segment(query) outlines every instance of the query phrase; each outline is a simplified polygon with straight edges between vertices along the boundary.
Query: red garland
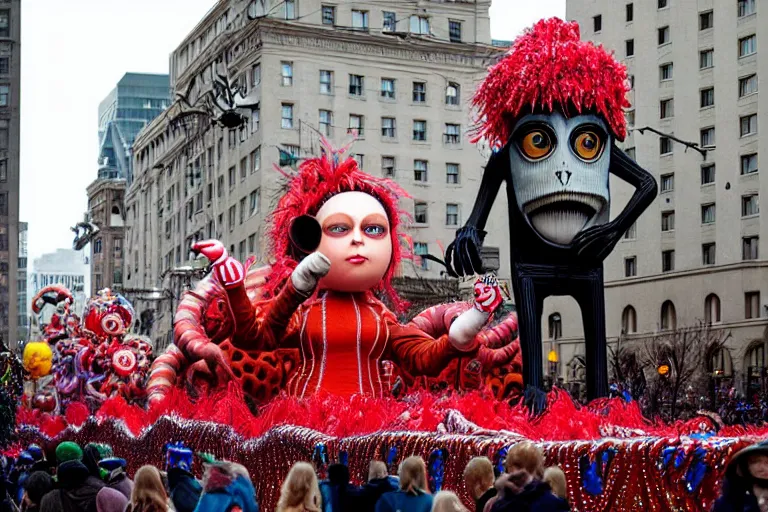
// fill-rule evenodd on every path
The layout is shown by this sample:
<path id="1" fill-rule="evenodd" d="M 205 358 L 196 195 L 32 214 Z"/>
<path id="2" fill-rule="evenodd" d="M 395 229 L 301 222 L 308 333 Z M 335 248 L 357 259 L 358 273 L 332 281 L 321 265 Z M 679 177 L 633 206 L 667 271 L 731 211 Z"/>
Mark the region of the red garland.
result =
<path id="1" fill-rule="evenodd" d="M 615 60 L 611 52 L 590 42 L 581 41 L 578 24 L 553 18 L 540 21 L 518 38 L 506 56 L 491 68 L 473 98 L 473 104 L 478 110 L 478 122 L 473 143 L 485 137 L 493 147 L 501 147 L 507 142 L 514 119 L 526 108 L 539 108 L 550 112 L 559 107 L 565 115 L 572 108 L 579 112 L 594 112 L 602 116 L 617 139 L 623 141 L 626 136 L 626 122 L 623 109 L 631 105 L 626 98 L 629 88 L 625 66 Z"/>

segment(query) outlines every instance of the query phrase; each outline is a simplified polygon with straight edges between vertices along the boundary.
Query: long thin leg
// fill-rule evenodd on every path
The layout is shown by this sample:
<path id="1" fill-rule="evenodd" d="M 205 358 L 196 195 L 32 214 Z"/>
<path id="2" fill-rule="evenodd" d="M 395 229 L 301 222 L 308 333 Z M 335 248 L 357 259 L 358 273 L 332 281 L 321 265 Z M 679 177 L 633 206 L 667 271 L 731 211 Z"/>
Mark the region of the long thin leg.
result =
<path id="1" fill-rule="evenodd" d="M 587 388 L 587 400 L 608 396 L 608 376 L 607 347 L 605 329 L 605 307 L 604 290 L 602 269 L 600 269 L 596 276 L 592 279 L 583 283 L 575 298 L 581 307 L 584 329 L 586 355 L 585 353 Z"/>
<path id="2" fill-rule="evenodd" d="M 540 390 L 543 385 L 543 372 L 541 326 L 541 316 L 543 308 L 543 297 L 537 296 L 536 287 L 532 278 L 515 276 L 513 279 L 513 283 L 519 327 L 519 335 L 523 366 L 523 381 L 525 386 L 533 386 Z"/>

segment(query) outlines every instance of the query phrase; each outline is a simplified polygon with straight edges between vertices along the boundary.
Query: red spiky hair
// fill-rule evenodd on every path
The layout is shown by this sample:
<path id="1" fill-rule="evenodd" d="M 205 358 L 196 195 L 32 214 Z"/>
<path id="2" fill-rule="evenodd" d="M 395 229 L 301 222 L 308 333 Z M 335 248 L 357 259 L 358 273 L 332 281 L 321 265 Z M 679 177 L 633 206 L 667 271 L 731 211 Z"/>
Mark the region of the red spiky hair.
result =
<path id="1" fill-rule="evenodd" d="M 590 42 L 581 41 L 578 24 L 551 17 L 538 22 L 516 39 L 510 51 L 496 64 L 490 68 L 488 74 L 479 87 L 473 99 L 473 104 L 478 110 L 478 120 L 473 143 L 485 137 L 493 147 L 499 148 L 507 144 L 514 121 L 524 112 L 539 110 L 551 112 L 558 108 L 566 117 L 572 113 L 594 113 L 602 117 L 616 139 L 623 141 L 626 136 L 626 122 L 623 109 L 631 105 L 626 98 L 628 90 L 626 67 L 614 58 L 612 52 Z"/>
<path id="2" fill-rule="evenodd" d="M 289 180 L 287 192 L 281 197 L 271 216 L 271 224 L 268 234 L 271 253 L 274 260 L 270 277 L 265 287 L 266 296 L 275 296 L 298 263 L 288 233 L 292 220 L 302 215 L 315 215 L 326 201 L 338 193 L 354 191 L 366 193 L 377 199 L 385 209 L 389 221 L 392 246 L 392 261 L 376 292 L 381 292 L 390 300 L 394 309 L 401 313 L 407 305 L 398 295 L 391 283 L 402 259 L 404 250 L 399 231 L 401 216 L 408 216 L 398 206 L 398 199 L 411 197 L 398 184 L 391 180 L 369 175 L 360 170 L 355 159 L 350 156 L 341 159 L 351 145 L 335 150 L 326 139 L 321 138 L 322 156 L 305 160 L 299 166 L 298 171 L 290 174 L 278 169 Z"/>

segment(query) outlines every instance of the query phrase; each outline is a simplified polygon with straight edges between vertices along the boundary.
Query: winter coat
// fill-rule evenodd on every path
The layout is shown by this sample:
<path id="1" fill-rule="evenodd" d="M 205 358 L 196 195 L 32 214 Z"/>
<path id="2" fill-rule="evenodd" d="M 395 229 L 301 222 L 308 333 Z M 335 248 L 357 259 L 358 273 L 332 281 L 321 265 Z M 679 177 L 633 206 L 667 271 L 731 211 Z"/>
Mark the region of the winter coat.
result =
<path id="1" fill-rule="evenodd" d="M 116 474 L 114 471 L 107 481 L 107 486 L 120 492 L 130 501 L 134 485 L 133 481 L 121 469 Z"/>
<path id="2" fill-rule="evenodd" d="M 566 501 L 554 495 L 549 484 L 536 480 L 527 485 L 520 493 L 516 494 L 507 493 L 494 502 L 491 508 L 491 512 L 520 512 L 524 511 L 535 512 L 566 512 L 570 511 L 570 507 Z"/>
<path id="3" fill-rule="evenodd" d="M 123 512 L 130 501 L 118 490 L 108 487 L 104 487 L 98 492 L 96 499 L 96 504 L 97 512 Z"/>
<path id="4" fill-rule="evenodd" d="M 400 490 L 394 492 L 390 492 L 383 494 L 377 503 L 375 508 L 375 512 L 431 512 L 433 496 L 424 492 L 412 493 Z"/>
<path id="5" fill-rule="evenodd" d="M 193 512 L 197 506 L 202 492 L 202 486 L 194 477 L 190 472 L 178 467 L 174 467 L 168 470 L 168 478 L 171 499 L 177 512 Z"/>
<path id="6" fill-rule="evenodd" d="M 497 495 L 497 490 L 493 487 L 488 490 L 475 501 L 476 508 L 476 512 L 483 512 L 486 504 L 493 498 Z"/>
<path id="7" fill-rule="evenodd" d="M 87 468 L 82 462 L 75 460 L 60 463 L 57 473 L 58 488 L 46 494 L 41 503 L 40 512 L 97 512 L 96 503 L 97 494 L 105 485 L 101 480 L 90 475 Z"/>
<path id="8" fill-rule="evenodd" d="M 760 512 L 758 501 L 752 489 L 752 479 L 746 466 L 747 457 L 751 454 L 768 454 L 768 440 L 764 442 L 752 445 L 737 452 L 728 462 L 723 482 L 722 494 L 716 501 L 711 512 Z"/>
<path id="9" fill-rule="evenodd" d="M 242 475 L 234 473 L 230 468 L 230 464 L 226 462 L 220 462 L 210 466 L 207 470 L 203 487 L 203 493 L 194 512 L 206 512 L 210 511 L 225 512 L 260 512 L 255 495 L 255 489 L 249 479 Z"/>
<path id="10" fill-rule="evenodd" d="M 376 504 L 382 495 L 389 492 L 394 492 L 398 490 L 397 484 L 389 476 L 384 478 L 371 480 L 353 493 L 353 498 L 354 510 L 358 510 L 362 512 L 374 512 Z"/>

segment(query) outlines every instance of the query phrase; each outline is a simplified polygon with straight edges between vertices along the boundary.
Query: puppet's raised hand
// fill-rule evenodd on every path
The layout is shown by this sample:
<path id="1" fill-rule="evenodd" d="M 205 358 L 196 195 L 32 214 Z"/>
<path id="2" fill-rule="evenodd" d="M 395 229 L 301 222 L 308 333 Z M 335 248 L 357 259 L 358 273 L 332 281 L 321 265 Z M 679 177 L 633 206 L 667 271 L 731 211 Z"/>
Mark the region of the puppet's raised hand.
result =
<path id="1" fill-rule="evenodd" d="M 319 281 L 323 277 L 329 272 L 331 266 L 331 262 L 326 256 L 319 252 L 314 252 L 305 257 L 297 266 L 291 274 L 292 283 L 296 290 L 305 293 L 309 293 L 313 292 Z"/>
<path id="2" fill-rule="evenodd" d="M 461 351 L 470 351 L 475 349 L 477 345 L 477 335 L 487 323 L 492 313 L 502 303 L 502 294 L 496 278 L 490 274 L 476 281 L 475 286 L 475 296 L 474 307 L 461 314 L 451 325 L 449 331 L 449 339 L 453 346 Z"/>
<path id="3" fill-rule="evenodd" d="M 222 243 L 217 240 L 207 240 L 194 243 L 191 249 L 194 253 L 204 255 L 211 263 L 213 271 L 223 286 L 228 289 L 239 286 L 243 283 L 245 273 L 243 265 L 234 258 L 228 255 L 228 252 Z"/>
<path id="4" fill-rule="evenodd" d="M 574 239 L 572 245 L 579 257 L 594 259 L 598 261 L 604 261 L 620 240 L 624 233 L 611 222 L 605 224 L 589 228 L 579 233 Z"/>
<path id="5" fill-rule="evenodd" d="M 447 247 L 445 257 L 445 263 L 449 274 L 454 277 L 465 276 L 483 273 L 483 266 L 480 251 L 485 233 L 472 226 L 464 226 L 457 231 L 454 241 Z"/>

